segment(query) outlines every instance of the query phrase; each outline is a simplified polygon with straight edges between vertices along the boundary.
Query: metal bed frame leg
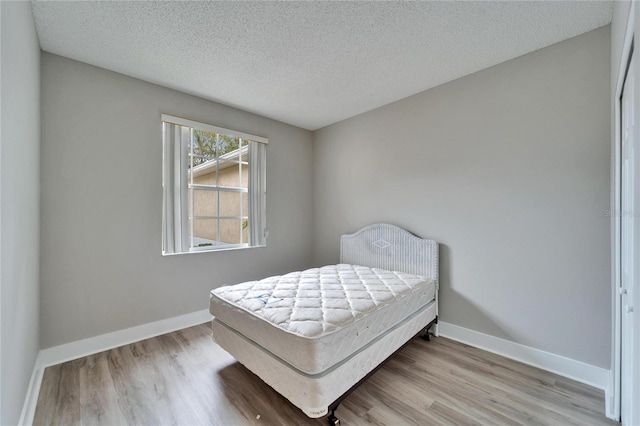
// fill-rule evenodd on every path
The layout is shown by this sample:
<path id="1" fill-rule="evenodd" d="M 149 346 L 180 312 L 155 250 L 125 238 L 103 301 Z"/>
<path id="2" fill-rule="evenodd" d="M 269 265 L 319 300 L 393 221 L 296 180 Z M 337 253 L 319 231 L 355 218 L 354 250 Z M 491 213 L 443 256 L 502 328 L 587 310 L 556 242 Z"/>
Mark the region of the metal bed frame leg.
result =
<path id="1" fill-rule="evenodd" d="M 430 341 L 430 336 L 429 332 L 432 327 L 434 327 L 434 336 L 438 338 L 437 321 L 437 316 L 435 320 L 435 321 L 430 324 L 424 329 L 424 333 L 422 336 L 423 340 L 428 341 Z"/>
<path id="2" fill-rule="evenodd" d="M 430 339 L 429 328 L 425 329 L 423 336 L 422 334 L 422 339 L 426 341 L 430 341 Z"/>
<path id="3" fill-rule="evenodd" d="M 335 415 L 335 409 L 338 407 L 332 408 L 327 418 L 328 420 L 328 424 L 331 426 L 338 426 L 340 425 L 340 421 Z"/>

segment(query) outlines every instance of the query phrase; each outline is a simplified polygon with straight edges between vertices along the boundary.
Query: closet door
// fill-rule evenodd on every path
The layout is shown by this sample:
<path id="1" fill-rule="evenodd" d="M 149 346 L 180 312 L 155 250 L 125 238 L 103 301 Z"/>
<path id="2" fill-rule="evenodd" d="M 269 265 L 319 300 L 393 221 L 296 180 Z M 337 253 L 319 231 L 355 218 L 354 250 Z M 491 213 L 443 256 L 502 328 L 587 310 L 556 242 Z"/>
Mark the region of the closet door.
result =
<path id="1" fill-rule="evenodd" d="M 639 88 L 636 81 L 636 54 L 632 55 L 622 93 L 621 108 L 621 209 L 619 213 L 621 217 L 621 282 L 620 293 L 622 310 L 621 311 L 621 419 L 623 425 L 635 425 L 640 424 L 639 406 L 640 396 L 640 366 L 636 361 L 640 355 L 640 344 L 638 318 L 640 307 L 636 303 L 640 290 L 637 285 L 640 274 L 640 228 L 639 224 L 640 206 L 640 151 L 637 141 L 637 120 L 634 108 L 636 92 Z"/>

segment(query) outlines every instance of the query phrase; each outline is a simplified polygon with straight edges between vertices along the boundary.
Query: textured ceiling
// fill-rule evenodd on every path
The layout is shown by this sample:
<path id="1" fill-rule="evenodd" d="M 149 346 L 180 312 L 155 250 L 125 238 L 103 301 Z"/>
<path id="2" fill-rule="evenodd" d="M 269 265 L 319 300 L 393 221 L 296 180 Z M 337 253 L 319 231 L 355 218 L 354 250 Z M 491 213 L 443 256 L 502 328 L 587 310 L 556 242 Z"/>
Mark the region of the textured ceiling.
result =
<path id="1" fill-rule="evenodd" d="M 612 2 L 554 1 L 414 2 L 74 2 L 34 1 L 32 5 L 40 43 L 43 50 L 186 92 L 311 130 L 333 123 L 607 24 L 611 21 Z"/>

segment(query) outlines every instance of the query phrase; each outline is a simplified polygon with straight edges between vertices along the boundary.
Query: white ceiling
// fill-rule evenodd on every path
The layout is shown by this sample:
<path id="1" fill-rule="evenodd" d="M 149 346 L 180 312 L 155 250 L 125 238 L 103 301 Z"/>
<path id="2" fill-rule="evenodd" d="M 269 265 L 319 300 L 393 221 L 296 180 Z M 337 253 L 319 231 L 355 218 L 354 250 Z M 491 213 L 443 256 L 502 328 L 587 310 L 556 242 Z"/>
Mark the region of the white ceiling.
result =
<path id="1" fill-rule="evenodd" d="M 554 1 L 416 2 L 70 2 L 34 1 L 32 5 L 41 49 L 50 52 L 199 96 L 311 130 L 319 128 L 610 23 L 612 2 Z"/>

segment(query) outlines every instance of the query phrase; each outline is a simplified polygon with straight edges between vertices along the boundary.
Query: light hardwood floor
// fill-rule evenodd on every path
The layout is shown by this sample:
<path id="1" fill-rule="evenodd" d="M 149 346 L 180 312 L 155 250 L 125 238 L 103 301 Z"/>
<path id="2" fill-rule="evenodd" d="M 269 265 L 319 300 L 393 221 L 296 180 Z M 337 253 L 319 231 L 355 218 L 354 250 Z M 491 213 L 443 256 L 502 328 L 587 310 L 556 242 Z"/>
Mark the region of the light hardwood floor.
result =
<path id="1" fill-rule="evenodd" d="M 35 415 L 34 425 L 161 425 L 165 424 L 186 425 L 326 425 L 326 419 L 310 419 L 241 365 L 211 340 L 211 326 L 204 324 L 50 367 L 45 370 Z M 416 338 L 343 402 L 335 413 L 344 425 L 620 425 L 604 418 L 604 392 L 568 379 L 440 337 L 427 342 Z"/>

